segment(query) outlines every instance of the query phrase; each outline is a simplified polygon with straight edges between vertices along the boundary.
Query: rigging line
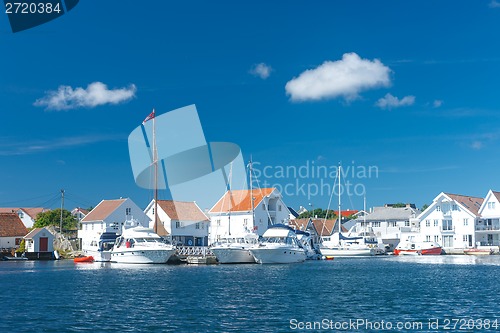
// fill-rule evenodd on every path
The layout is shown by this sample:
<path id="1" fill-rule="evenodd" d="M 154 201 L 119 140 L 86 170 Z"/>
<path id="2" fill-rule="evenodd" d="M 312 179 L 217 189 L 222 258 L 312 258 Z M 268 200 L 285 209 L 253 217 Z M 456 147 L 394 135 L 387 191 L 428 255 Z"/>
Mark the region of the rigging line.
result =
<path id="1" fill-rule="evenodd" d="M 262 196 L 262 202 L 263 200 L 265 205 L 264 197 L 259 181 L 256 175 L 254 170 L 252 168 L 252 172 L 257 183 L 258 188 L 261 196 Z M 266 206 L 266 212 L 268 216 L 269 221 L 272 221 L 270 216 L 269 209 L 269 201 Z"/>
<path id="2" fill-rule="evenodd" d="M 334 181 L 334 182 L 330 196 L 330 197 L 326 213 L 325 217 L 323 221 L 323 226 L 321 234 L 323 234 L 323 232 L 326 226 L 326 222 L 330 209 L 331 204 L 335 190 L 337 183 L 338 177 L 339 179 L 338 175 L 337 175 Z"/>

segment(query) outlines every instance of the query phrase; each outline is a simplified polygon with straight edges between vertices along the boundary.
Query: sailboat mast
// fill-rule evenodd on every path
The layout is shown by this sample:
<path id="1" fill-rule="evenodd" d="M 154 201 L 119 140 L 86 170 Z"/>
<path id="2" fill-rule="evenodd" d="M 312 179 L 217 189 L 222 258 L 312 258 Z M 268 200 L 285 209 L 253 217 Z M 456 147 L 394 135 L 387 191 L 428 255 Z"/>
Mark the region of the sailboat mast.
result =
<path id="1" fill-rule="evenodd" d="M 153 229 L 156 234 L 158 231 L 158 225 L 157 227 L 158 221 L 157 215 L 158 209 L 158 161 L 156 141 L 156 129 L 155 122 L 156 118 L 155 115 L 155 111 L 153 108 L 153 155 L 154 177 L 154 222 Z"/>
<path id="2" fill-rule="evenodd" d="M 341 211 L 341 165 L 339 162 L 339 166 L 338 171 L 339 172 L 338 179 L 339 180 L 338 187 L 338 215 L 339 225 L 338 227 L 339 235 L 340 237 L 341 229 L 341 216 L 342 218 Z"/>
<path id="3" fill-rule="evenodd" d="M 254 204 L 253 193 L 252 174 L 252 157 L 250 157 L 249 169 L 250 195 L 251 206 L 252 214 L 252 227 L 254 230 L 255 226 L 255 217 Z"/>

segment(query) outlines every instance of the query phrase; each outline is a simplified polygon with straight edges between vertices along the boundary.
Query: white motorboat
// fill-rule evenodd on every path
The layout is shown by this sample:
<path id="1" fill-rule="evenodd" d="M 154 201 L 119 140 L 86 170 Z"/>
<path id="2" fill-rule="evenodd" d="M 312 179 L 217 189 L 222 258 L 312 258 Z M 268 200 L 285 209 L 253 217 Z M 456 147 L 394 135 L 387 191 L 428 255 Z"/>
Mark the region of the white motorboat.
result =
<path id="1" fill-rule="evenodd" d="M 290 227 L 283 225 L 273 225 L 263 235 L 263 240 L 256 246 L 250 248 L 250 251 L 254 257 L 257 263 L 264 264 L 293 263 L 302 262 L 306 260 L 306 252 L 299 242 L 295 231 Z"/>
<path id="2" fill-rule="evenodd" d="M 255 259 L 248 249 L 258 244 L 258 235 L 252 233 L 248 233 L 242 236 L 228 236 L 221 239 L 211 247 L 212 252 L 214 253 L 219 263 L 223 264 L 244 263 L 255 263 Z"/>
<path id="3" fill-rule="evenodd" d="M 176 250 L 174 246 L 165 242 L 163 238 L 156 234 L 152 228 L 148 228 L 141 226 L 138 226 L 126 229 L 122 232 L 121 236 L 117 238 L 115 243 L 111 251 L 111 261 L 119 263 L 157 264 L 166 263 Z"/>
<path id="4" fill-rule="evenodd" d="M 101 262 L 107 262 L 111 260 L 111 251 L 118 236 L 116 232 L 112 232 L 106 231 L 99 236 L 99 238 L 94 239 L 88 244 L 83 244 L 82 249 L 86 256 L 92 256 L 94 259 L 94 261 Z"/>

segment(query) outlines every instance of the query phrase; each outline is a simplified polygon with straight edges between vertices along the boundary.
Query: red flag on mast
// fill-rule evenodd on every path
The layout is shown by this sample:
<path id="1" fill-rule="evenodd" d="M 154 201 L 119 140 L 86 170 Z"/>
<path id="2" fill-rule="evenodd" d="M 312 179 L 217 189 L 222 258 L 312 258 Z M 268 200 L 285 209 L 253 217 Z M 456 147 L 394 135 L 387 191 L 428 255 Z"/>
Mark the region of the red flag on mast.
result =
<path id="1" fill-rule="evenodd" d="M 148 121 L 154 118 L 155 116 L 155 112 L 154 110 L 144 119 L 145 120 L 141 123 L 144 124 Z"/>

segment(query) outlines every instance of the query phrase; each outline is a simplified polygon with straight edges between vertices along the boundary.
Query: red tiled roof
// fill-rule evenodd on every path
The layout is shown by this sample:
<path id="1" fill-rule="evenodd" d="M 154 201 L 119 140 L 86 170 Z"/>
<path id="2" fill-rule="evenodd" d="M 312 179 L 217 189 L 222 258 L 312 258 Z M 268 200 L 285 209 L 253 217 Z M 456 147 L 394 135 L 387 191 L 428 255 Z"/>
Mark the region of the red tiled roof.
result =
<path id="1" fill-rule="evenodd" d="M 0 213 L 10 213 L 14 212 L 17 213 L 19 209 L 20 210 L 21 210 L 27 214 L 34 220 L 35 220 L 38 214 L 48 210 L 50 210 L 45 208 L 39 207 L 32 207 L 28 208 L 16 207 L 10 207 L 8 208 L 0 208 Z"/>
<path id="2" fill-rule="evenodd" d="M 210 211 L 210 213 L 245 211 L 251 211 L 252 207 L 250 196 L 250 190 L 235 190 L 226 192 L 222 198 L 218 201 Z M 276 188 L 264 188 L 262 189 L 256 189 L 252 190 L 252 195 L 254 199 L 254 208 L 258 206 L 263 199 L 265 197 L 271 194 Z"/>
<path id="3" fill-rule="evenodd" d="M 289 225 L 293 228 L 297 230 L 306 230 L 307 226 L 308 226 L 309 218 L 304 218 L 300 219 L 293 219 L 289 221 Z"/>
<path id="4" fill-rule="evenodd" d="M 492 191 L 492 192 L 498 201 L 500 202 L 500 192 Z"/>
<path id="5" fill-rule="evenodd" d="M 0 213 L 0 237 L 23 237 L 29 232 L 19 217 L 17 213 Z"/>
<path id="6" fill-rule="evenodd" d="M 74 211 L 76 212 L 80 212 L 85 215 L 87 215 L 89 212 L 89 210 L 78 207 L 77 207 L 75 208 L 74 208 L 72 212 Z"/>
<path id="7" fill-rule="evenodd" d="M 103 200 L 87 215 L 83 218 L 81 222 L 98 221 L 102 221 L 105 219 L 113 212 L 122 204 L 127 200 L 125 199 L 117 199 L 113 200 Z"/>
<path id="8" fill-rule="evenodd" d="M 483 198 L 474 197 L 470 196 L 456 195 L 458 194 L 443 193 L 466 208 L 471 212 L 477 216 L 479 215 L 479 209 L 481 206 L 484 200 Z"/>
<path id="9" fill-rule="evenodd" d="M 330 236 L 333 232 L 334 231 L 338 231 L 338 227 L 336 226 L 337 222 L 336 223 L 337 219 L 313 219 L 312 221 L 315 228 L 319 236 Z M 341 226 L 342 232 L 346 232 L 348 231 L 343 225 L 342 228 Z"/>
<path id="10" fill-rule="evenodd" d="M 353 215 L 359 212 L 359 210 L 344 210 L 340 212 L 343 217 L 348 217 Z M 334 211 L 335 215 L 338 216 L 338 211 Z"/>
<path id="11" fill-rule="evenodd" d="M 158 204 L 161 208 L 172 220 L 187 221 L 209 221 L 209 219 L 200 209 L 194 202 L 187 202 L 168 200 L 158 200 Z"/>

